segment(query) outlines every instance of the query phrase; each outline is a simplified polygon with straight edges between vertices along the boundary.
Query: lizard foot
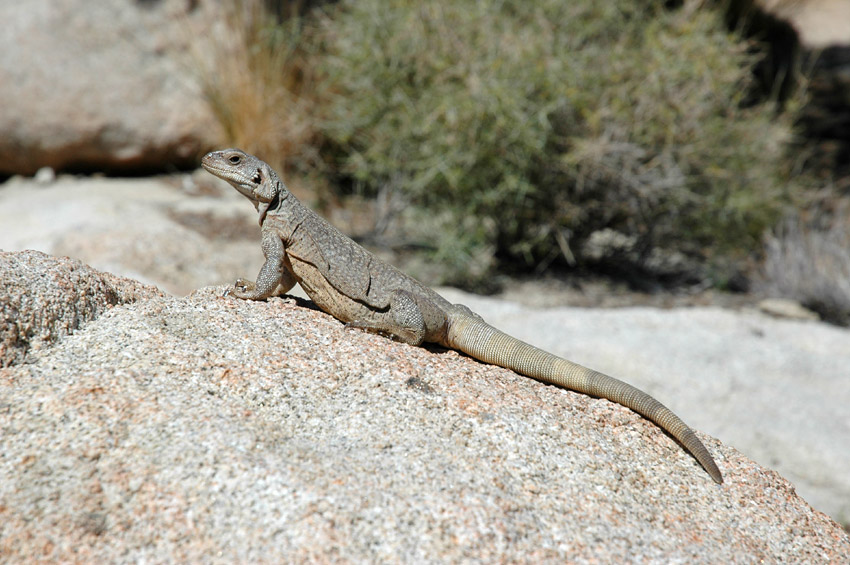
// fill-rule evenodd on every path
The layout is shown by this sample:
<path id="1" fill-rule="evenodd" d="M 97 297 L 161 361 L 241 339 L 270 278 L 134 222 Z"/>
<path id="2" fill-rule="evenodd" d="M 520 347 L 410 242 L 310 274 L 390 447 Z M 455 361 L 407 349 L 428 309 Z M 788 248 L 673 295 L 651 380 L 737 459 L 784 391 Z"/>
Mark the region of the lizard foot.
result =
<path id="1" fill-rule="evenodd" d="M 235 281 L 235 282 L 232 288 L 225 291 L 225 296 L 226 296 L 232 293 L 236 298 L 251 298 L 251 293 L 253 293 L 255 289 L 255 282 L 240 278 Z"/>

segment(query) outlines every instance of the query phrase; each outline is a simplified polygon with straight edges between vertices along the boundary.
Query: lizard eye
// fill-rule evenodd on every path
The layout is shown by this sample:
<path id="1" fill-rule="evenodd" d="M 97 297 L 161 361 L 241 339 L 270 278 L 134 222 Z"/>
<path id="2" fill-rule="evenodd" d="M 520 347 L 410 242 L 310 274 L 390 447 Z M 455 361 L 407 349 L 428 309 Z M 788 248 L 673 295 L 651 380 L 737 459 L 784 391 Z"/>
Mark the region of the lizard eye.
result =
<path id="1" fill-rule="evenodd" d="M 234 165 L 239 164 L 242 158 L 238 155 L 233 155 L 229 157 L 229 162 Z"/>

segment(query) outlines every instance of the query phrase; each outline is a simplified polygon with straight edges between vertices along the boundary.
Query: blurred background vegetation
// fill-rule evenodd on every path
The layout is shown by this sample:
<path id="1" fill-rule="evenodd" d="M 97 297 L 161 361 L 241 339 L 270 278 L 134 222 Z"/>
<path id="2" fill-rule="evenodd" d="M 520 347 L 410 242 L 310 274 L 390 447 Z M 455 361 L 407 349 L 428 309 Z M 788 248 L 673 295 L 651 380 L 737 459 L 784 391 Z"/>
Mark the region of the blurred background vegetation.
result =
<path id="1" fill-rule="evenodd" d="M 308 175 L 320 202 L 347 198 L 372 203 L 373 219 L 365 240 L 424 251 L 426 259 L 405 266 L 431 284 L 455 284 L 478 292 L 495 290 L 502 275 L 561 270 L 612 274 L 642 288 L 699 287 L 761 291 L 797 299 L 833 321 L 850 321 L 850 218 L 840 190 L 806 169 L 806 145 L 799 132 L 799 115 L 806 102 L 805 72 L 795 81 L 763 73 L 767 50 L 746 33 L 747 19 L 724 2 L 627 0 L 454 1 L 368 0 L 308 3 L 233 0 L 230 9 L 231 34 L 219 43 L 228 64 L 204 77 L 208 98 L 233 144 L 266 159 L 285 174 Z"/>

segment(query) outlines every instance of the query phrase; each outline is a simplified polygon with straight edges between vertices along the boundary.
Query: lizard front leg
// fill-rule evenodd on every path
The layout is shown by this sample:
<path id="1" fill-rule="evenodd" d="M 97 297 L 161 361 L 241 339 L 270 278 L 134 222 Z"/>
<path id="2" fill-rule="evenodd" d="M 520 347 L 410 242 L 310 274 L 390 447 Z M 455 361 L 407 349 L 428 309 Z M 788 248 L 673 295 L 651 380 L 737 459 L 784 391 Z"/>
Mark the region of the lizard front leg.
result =
<path id="1" fill-rule="evenodd" d="M 238 298 L 254 300 L 262 300 L 271 296 L 281 295 L 289 291 L 297 281 L 286 257 L 284 244 L 276 232 L 270 229 L 262 230 L 262 248 L 266 260 L 258 274 L 256 283 L 240 278 L 235 282 L 232 294 Z"/>

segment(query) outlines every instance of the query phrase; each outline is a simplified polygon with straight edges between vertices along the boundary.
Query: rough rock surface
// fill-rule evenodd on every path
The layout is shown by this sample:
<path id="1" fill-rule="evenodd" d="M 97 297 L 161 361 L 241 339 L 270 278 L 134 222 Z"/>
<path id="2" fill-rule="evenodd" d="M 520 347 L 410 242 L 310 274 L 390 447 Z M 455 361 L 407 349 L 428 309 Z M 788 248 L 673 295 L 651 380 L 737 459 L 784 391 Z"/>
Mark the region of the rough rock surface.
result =
<path id="1" fill-rule="evenodd" d="M 186 167 L 196 162 L 197 156 L 219 136 L 218 127 L 201 94 L 186 57 L 190 35 L 186 30 L 186 22 L 201 17 L 207 3 L 167 0 L 152 2 L 117 0 L 29 0 L 25 2 L 0 2 L 0 19 L 3 23 L 0 48 L 0 174 L 32 174 L 41 167 L 72 167 L 101 170 L 163 169 L 167 165 Z"/>
<path id="2" fill-rule="evenodd" d="M 0 370 L 0 562 L 172 562 L 391 561 L 684 562 L 845 562 L 850 556 L 850 538 L 834 521 L 812 509 L 782 477 L 703 434 L 727 479 L 721 487 L 713 483 L 691 457 L 657 427 L 621 406 L 539 383 L 447 351 L 415 348 L 345 328 L 331 317 L 285 299 L 252 303 L 222 296 L 223 287 L 203 289 L 183 299 L 157 296 L 113 308 L 50 347 L 30 352 L 27 363 Z"/>
<path id="3" fill-rule="evenodd" d="M 97 271 L 79 261 L 49 256 L 36 251 L 25 251 L 21 253 L 0 252 L 0 357 L 0 368 L 22 361 L 30 349 L 36 350 L 49 345 L 94 319 L 113 306 L 155 296 L 161 296 L 162 292 L 154 287 L 143 285 L 133 280 Z"/>

